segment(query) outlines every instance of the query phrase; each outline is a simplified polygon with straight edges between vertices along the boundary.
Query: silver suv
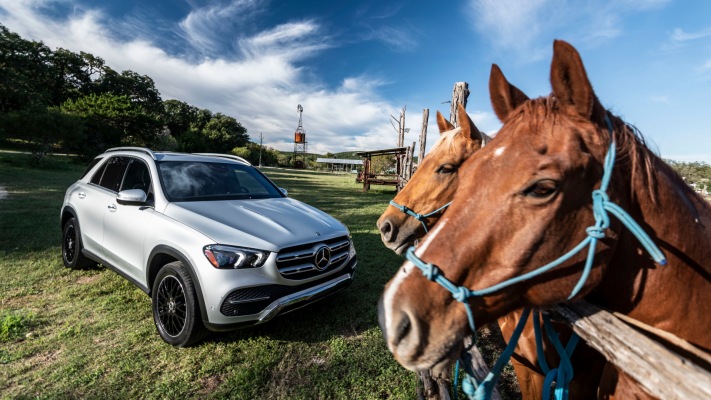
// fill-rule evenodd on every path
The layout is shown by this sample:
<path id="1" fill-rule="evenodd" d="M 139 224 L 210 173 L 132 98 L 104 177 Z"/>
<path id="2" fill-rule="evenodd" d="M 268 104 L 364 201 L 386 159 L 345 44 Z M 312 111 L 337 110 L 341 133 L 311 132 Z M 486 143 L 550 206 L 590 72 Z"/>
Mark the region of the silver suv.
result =
<path id="1" fill-rule="evenodd" d="M 162 339 L 175 346 L 187 346 L 201 339 L 206 330 L 219 331 L 265 322 L 277 315 L 301 307 L 346 287 L 351 283 L 356 265 L 356 253 L 347 228 L 341 223 L 320 210 L 290 198 L 261 172 L 239 157 L 226 155 L 155 152 L 145 148 L 113 148 L 95 158 L 78 181 L 68 188 L 61 211 L 61 226 L 63 230 L 62 256 L 65 266 L 72 268 L 83 268 L 100 263 L 120 274 L 151 296 L 155 324 Z"/>

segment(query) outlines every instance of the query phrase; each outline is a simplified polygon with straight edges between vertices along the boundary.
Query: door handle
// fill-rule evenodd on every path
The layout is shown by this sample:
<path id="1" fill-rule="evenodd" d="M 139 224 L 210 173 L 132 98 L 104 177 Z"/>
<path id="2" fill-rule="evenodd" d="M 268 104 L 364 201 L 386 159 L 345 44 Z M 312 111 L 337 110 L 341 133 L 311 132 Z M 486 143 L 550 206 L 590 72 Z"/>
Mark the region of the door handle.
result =
<path id="1" fill-rule="evenodd" d="M 82 192 L 80 192 L 79 191 L 78 196 L 80 199 L 84 199 L 86 197 L 86 193 Z"/>
<path id="2" fill-rule="evenodd" d="M 110 210 L 110 211 L 115 212 L 117 208 L 115 204 L 111 204 L 106 207 Z"/>

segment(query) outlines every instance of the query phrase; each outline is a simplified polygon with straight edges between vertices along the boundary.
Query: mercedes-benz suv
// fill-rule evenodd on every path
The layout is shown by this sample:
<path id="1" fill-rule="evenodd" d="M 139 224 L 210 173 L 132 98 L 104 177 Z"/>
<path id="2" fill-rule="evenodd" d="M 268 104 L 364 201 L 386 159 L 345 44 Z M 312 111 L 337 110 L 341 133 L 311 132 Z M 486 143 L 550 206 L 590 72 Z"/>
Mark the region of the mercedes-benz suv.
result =
<path id="1" fill-rule="evenodd" d="M 146 148 L 112 148 L 95 158 L 78 181 L 68 188 L 61 211 L 62 255 L 65 267 L 82 268 L 99 263 L 117 272 L 151 296 L 154 321 L 161 339 L 175 346 L 187 346 L 201 339 L 206 330 L 219 331 L 268 321 L 275 316 L 311 303 L 348 286 L 352 281 L 357 262 L 356 253 L 347 228 L 340 222 L 322 211 L 289 197 L 259 170 L 240 157 L 215 154 L 190 154 L 152 151 Z"/>

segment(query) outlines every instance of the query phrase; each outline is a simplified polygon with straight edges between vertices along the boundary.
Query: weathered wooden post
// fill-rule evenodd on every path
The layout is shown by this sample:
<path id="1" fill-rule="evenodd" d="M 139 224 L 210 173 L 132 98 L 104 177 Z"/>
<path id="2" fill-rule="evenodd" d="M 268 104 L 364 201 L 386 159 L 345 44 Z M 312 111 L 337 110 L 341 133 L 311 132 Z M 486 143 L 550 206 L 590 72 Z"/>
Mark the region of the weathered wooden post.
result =
<path id="1" fill-rule="evenodd" d="M 404 147 L 405 123 L 405 117 L 406 105 L 401 110 L 399 118 L 398 135 L 397 147 Z M 402 179 L 404 175 L 404 159 L 403 155 L 396 155 L 396 173 L 398 177 L 398 181 Z M 398 192 L 404 185 L 404 182 L 401 186 L 399 183 L 396 188 Z"/>
<path id="2" fill-rule="evenodd" d="M 418 166 L 422 161 L 425 155 L 426 141 L 427 130 L 429 114 L 429 109 L 425 108 L 424 110 L 423 108 L 422 126 L 420 135 L 419 140 L 420 144 L 418 156 Z"/>
<path id="3" fill-rule="evenodd" d="M 459 103 L 466 109 L 467 104 L 467 100 L 470 93 L 467 82 L 456 82 L 454 85 L 452 98 L 450 110 L 450 123 L 456 127 L 460 126 L 457 119 L 457 107 Z"/>

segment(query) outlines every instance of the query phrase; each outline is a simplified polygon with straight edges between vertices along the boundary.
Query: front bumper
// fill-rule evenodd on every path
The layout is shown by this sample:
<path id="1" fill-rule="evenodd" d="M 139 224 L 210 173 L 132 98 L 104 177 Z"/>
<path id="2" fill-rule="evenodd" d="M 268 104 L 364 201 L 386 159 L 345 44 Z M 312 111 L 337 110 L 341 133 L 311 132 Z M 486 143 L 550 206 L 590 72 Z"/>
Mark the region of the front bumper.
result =
<path id="1" fill-rule="evenodd" d="M 278 315 L 284 314 L 320 300 L 349 286 L 352 282 L 358 258 L 354 257 L 346 267 L 333 276 L 298 286 L 268 285 L 254 287 L 246 289 L 237 289 L 225 298 L 220 308 L 221 320 L 229 320 L 233 322 L 221 322 L 217 323 L 206 321 L 202 321 L 209 330 L 216 331 L 226 331 L 241 327 L 259 324 L 269 321 Z"/>

